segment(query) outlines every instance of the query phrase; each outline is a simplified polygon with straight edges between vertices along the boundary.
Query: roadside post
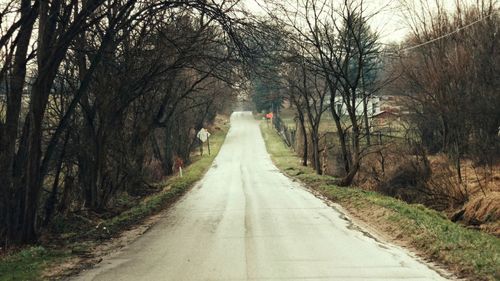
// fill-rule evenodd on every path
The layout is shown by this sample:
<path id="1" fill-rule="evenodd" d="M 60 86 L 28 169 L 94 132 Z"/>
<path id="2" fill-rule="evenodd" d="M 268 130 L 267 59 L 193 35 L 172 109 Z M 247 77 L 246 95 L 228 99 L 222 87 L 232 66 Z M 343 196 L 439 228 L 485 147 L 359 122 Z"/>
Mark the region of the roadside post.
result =
<path id="1" fill-rule="evenodd" d="M 175 156 L 174 163 L 174 171 L 177 171 L 179 173 L 179 177 L 183 177 L 183 172 L 182 168 L 184 164 L 183 160 L 179 156 Z"/>
<path id="2" fill-rule="evenodd" d="M 270 120 L 272 126 L 273 121 L 273 114 L 271 111 L 269 114 L 268 112 L 265 116 L 267 122 L 268 128 L 269 126 L 269 122 Z"/>
<path id="3" fill-rule="evenodd" d="M 208 152 L 210 156 L 210 152 L 211 154 L 210 147 L 209 138 L 211 134 L 205 128 L 201 128 L 199 132 L 197 133 L 197 137 L 201 142 L 200 151 L 202 156 L 203 154 L 203 143 L 207 142 L 208 148 Z"/>

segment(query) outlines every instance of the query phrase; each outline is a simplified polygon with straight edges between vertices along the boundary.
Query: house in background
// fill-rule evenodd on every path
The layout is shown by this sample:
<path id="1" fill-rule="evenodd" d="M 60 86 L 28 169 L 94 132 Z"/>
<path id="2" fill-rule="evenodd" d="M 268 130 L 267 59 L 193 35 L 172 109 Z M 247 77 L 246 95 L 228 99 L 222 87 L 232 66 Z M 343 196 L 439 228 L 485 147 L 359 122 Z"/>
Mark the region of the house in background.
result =
<path id="1" fill-rule="evenodd" d="M 404 97 L 400 96 L 390 95 L 382 95 L 378 97 L 378 101 L 376 113 L 371 116 L 371 125 L 374 130 L 390 127 L 395 128 L 399 127 L 402 121 L 402 117 L 409 114 L 409 111 L 405 105 Z"/>
<path id="2" fill-rule="evenodd" d="M 380 101 L 380 98 L 377 96 L 373 96 L 368 98 L 367 107 L 367 109 L 369 117 L 373 116 L 374 114 L 378 113 Z M 344 102 L 343 101 L 343 97 L 339 96 L 335 96 L 335 107 L 336 111 L 341 117 L 349 115 L 348 114 L 347 107 L 346 107 Z M 358 99 L 357 101 L 356 108 L 356 113 L 359 117 L 363 115 L 363 109 L 364 111 L 362 99 Z M 326 101 L 326 105 L 329 106 L 329 102 L 330 98 L 328 97 L 324 100 Z"/>
<path id="3" fill-rule="evenodd" d="M 401 117 L 408 114 L 409 112 L 404 105 L 404 99 L 402 96 L 390 95 L 374 95 L 367 98 L 367 111 L 370 122 L 371 131 L 385 130 L 389 127 L 396 128 L 401 122 Z M 338 114 L 342 117 L 347 116 L 347 109 L 341 97 L 338 95 L 335 99 L 335 107 Z M 356 105 L 356 113 L 358 116 L 362 116 L 364 111 L 362 98 L 360 99 Z"/>

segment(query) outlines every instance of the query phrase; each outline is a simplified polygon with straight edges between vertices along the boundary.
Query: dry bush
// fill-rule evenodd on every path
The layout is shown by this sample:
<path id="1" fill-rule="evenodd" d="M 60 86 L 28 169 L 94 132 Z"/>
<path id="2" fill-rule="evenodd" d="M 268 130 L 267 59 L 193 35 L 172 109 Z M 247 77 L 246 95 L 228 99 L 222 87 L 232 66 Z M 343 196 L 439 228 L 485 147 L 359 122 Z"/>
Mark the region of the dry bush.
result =
<path id="1" fill-rule="evenodd" d="M 427 184 L 427 189 L 431 191 L 432 196 L 428 199 L 432 200 L 431 205 L 434 208 L 439 210 L 454 209 L 463 205 L 468 199 L 470 195 L 466 184 L 460 181 L 456 171 L 452 166 L 451 161 L 444 155 L 440 155 L 436 156 L 430 157 L 430 167 L 432 171 L 432 175 Z"/>
<path id="2" fill-rule="evenodd" d="M 459 183 L 457 178 L 450 166 L 447 162 L 441 162 L 430 160 L 423 150 L 418 147 L 410 147 L 400 144 L 391 144 L 386 146 L 374 147 L 373 152 L 367 155 L 363 160 L 363 164 L 359 174 L 356 179 L 356 184 L 367 190 L 374 190 L 410 203 L 420 203 L 437 210 L 445 210 L 463 205 L 467 200 L 468 194 L 465 188 Z"/>
<path id="3" fill-rule="evenodd" d="M 500 237 L 500 192 L 489 192 L 484 195 L 479 194 L 466 203 L 463 210 L 458 213 L 462 216 L 460 218 L 462 222 L 468 225 L 477 226 L 481 229 L 485 231 L 493 234 Z"/>
<path id="4" fill-rule="evenodd" d="M 381 178 L 379 183 L 376 188 L 383 193 L 396 198 L 412 203 L 425 203 L 429 195 L 425 184 L 431 175 L 431 171 L 425 158 L 423 158 L 411 155 L 399 154 L 392 154 L 387 157 L 392 159 L 387 165 L 386 163 L 385 172 Z"/>
<path id="5" fill-rule="evenodd" d="M 484 196 L 477 196 L 473 198 L 465 205 L 463 218 L 466 223 L 472 225 L 477 225 L 500 220 L 500 192 L 491 192 Z"/>

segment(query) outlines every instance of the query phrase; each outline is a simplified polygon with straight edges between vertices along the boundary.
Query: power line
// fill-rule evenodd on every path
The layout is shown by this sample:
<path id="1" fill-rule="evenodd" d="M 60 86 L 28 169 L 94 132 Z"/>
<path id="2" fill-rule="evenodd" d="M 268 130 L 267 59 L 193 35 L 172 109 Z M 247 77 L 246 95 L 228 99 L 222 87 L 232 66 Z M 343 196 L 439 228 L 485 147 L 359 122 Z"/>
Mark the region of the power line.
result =
<path id="1" fill-rule="evenodd" d="M 407 51 L 419 48 L 423 46 L 427 45 L 445 38 L 457 33 L 478 23 L 490 17 L 496 13 L 496 11 L 494 11 L 489 14 L 475 21 L 457 29 L 451 32 L 438 37 L 433 39 L 416 45 L 403 48 L 402 48 L 396 51 L 398 52 Z"/>

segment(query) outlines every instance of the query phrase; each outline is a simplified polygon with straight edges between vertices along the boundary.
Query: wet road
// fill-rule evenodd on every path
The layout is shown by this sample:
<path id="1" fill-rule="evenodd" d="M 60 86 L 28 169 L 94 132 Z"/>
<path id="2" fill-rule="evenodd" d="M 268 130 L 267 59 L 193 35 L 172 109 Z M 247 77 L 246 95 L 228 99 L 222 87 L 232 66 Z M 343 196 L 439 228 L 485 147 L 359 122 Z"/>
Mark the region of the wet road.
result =
<path id="1" fill-rule="evenodd" d="M 239 112 L 232 115 L 231 127 L 226 140 L 212 167 L 201 182 L 189 192 L 173 207 L 166 213 L 164 218 L 149 231 L 121 252 L 105 259 L 96 268 L 82 273 L 76 280 L 293 280 L 444 280 L 438 274 L 397 247 L 378 242 L 349 227 L 349 222 L 343 219 L 341 214 L 280 173 L 269 158 L 257 123 L 249 113 Z"/>

